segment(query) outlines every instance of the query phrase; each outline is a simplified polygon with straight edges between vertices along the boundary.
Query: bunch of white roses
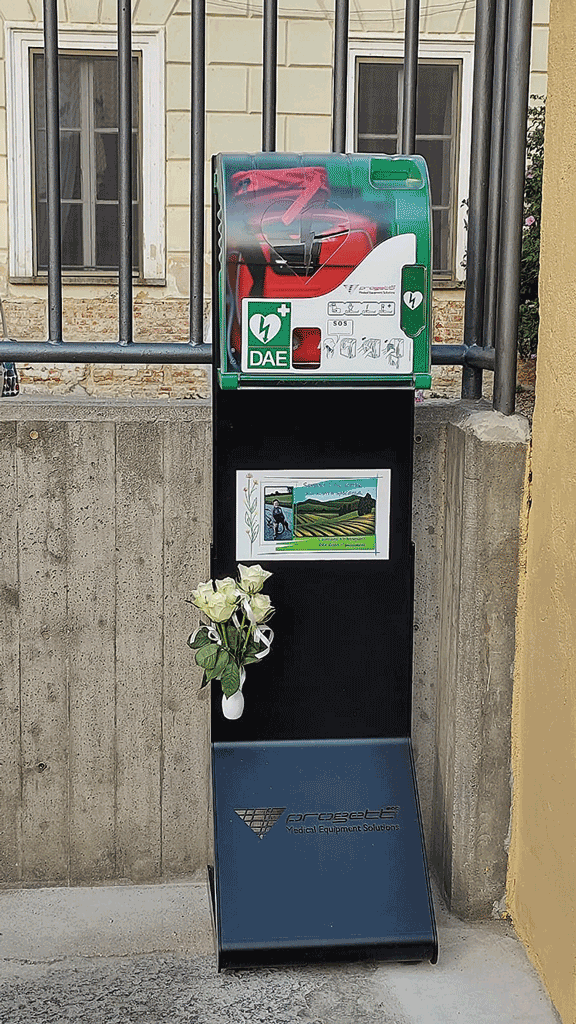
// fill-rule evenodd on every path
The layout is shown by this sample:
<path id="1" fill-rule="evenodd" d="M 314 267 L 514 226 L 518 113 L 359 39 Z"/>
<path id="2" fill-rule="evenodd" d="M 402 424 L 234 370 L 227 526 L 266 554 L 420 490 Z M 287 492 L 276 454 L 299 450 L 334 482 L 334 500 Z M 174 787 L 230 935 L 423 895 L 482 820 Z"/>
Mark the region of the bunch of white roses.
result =
<path id="1" fill-rule="evenodd" d="M 263 584 L 272 575 L 259 565 L 249 566 L 238 564 L 238 580 L 229 577 L 200 584 L 192 595 L 192 602 L 211 622 L 212 626 L 201 626 L 191 634 L 187 642 L 195 652 L 196 661 L 204 670 L 202 687 L 213 680 L 220 680 L 224 696 L 229 698 L 241 688 L 246 664 L 256 663 L 268 654 L 273 636 L 272 630 L 265 624 L 274 612 L 269 596 L 262 593 Z"/>

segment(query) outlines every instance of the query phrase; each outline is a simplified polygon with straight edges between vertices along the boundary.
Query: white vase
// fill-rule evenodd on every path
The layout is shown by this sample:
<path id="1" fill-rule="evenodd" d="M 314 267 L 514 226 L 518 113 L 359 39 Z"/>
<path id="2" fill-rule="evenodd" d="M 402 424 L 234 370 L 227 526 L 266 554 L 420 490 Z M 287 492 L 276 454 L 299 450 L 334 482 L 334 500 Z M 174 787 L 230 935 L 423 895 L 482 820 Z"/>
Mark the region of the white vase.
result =
<path id="1" fill-rule="evenodd" d="M 246 676 L 245 668 L 240 668 L 240 687 L 232 696 L 226 697 L 223 693 L 222 700 L 222 711 L 225 718 L 229 720 L 236 720 L 241 717 L 244 709 L 244 698 L 242 690 Z"/>

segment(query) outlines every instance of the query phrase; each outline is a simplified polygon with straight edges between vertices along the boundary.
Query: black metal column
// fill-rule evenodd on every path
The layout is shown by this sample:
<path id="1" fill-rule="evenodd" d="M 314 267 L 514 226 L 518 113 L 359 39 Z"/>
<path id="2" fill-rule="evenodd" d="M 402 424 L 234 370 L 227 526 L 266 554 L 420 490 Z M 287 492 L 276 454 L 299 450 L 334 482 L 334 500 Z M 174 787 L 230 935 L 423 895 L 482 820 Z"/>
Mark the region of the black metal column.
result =
<path id="1" fill-rule="evenodd" d="M 417 93 L 419 26 L 420 0 L 406 0 L 405 21 L 404 78 L 403 84 L 402 109 L 402 135 L 401 150 L 403 154 L 415 154 Z"/>
<path id="2" fill-rule="evenodd" d="M 118 0 L 118 76 L 119 98 L 118 159 L 118 207 L 119 229 L 119 338 L 121 344 L 131 344 L 133 339 L 132 298 L 132 247 L 133 229 L 132 206 L 132 62 L 131 29 L 131 0 Z"/>
<path id="3" fill-rule="evenodd" d="M 276 110 L 277 88 L 277 0 L 263 0 L 263 81 L 262 104 L 262 152 L 274 152 L 276 148 Z"/>
<path id="4" fill-rule="evenodd" d="M 515 399 L 519 302 L 527 119 L 529 88 L 532 10 L 532 0 L 510 0 L 508 60 L 502 172 L 502 202 L 500 256 L 500 281 L 496 333 L 496 355 L 493 405 L 496 410 L 508 415 L 515 411 Z"/>
<path id="5" fill-rule="evenodd" d="M 190 213 L 190 341 L 192 345 L 202 344 L 203 338 L 204 236 L 205 111 L 205 0 L 192 0 L 191 19 L 191 190 Z"/>
<path id="6" fill-rule="evenodd" d="M 58 62 L 58 23 L 57 0 L 44 0 L 45 91 L 46 101 L 47 192 L 48 250 L 48 319 L 49 341 L 55 343 L 62 342 L 62 291 L 61 268 L 61 219 L 60 174 L 59 105 Z"/>
<path id="7" fill-rule="evenodd" d="M 468 223 L 466 284 L 464 331 L 464 345 L 483 345 L 483 334 L 487 221 L 486 215 L 489 181 L 495 26 L 496 0 L 477 0 L 472 119 L 472 131 Z M 465 365 L 462 376 L 462 397 L 477 399 L 482 396 L 482 370 Z"/>
<path id="8" fill-rule="evenodd" d="M 487 220 L 486 273 L 484 324 L 484 345 L 492 349 L 495 345 L 499 266 L 499 254 L 502 175 L 502 156 L 506 86 L 506 76 L 509 0 L 497 0 L 494 65 L 492 116 L 492 129 Z"/>
<path id="9" fill-rule="evenodd" d="M 347 94 L 348 43 L 349 21 L 349 0 L 335 0 L 334 51 L 333 82 L 332 146 L 333 152 L 345 152 L 346 146 L 346 116 Z"/>

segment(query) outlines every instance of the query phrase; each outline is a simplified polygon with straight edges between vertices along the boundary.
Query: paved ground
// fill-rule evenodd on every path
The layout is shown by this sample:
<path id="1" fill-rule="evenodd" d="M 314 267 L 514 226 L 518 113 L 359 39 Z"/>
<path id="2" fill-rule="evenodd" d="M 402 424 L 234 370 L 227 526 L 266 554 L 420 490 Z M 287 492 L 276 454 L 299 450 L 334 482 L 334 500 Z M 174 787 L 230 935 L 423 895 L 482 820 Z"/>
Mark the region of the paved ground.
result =
<path id="1" fill-rule="evenodd" d="M 83 889 L 49 889 L 0 892 L 0 1024 L 160 1024 L 356 1024 L 558 1024 L 558 1017 L 513 932 L 504 921 L 470 925 L 450 917 L 436 899 L 441 954 L 438 965 L 358 964 L 216 973 L 205 886 L 189 883 L 140 887 L 124 886 Z"/>

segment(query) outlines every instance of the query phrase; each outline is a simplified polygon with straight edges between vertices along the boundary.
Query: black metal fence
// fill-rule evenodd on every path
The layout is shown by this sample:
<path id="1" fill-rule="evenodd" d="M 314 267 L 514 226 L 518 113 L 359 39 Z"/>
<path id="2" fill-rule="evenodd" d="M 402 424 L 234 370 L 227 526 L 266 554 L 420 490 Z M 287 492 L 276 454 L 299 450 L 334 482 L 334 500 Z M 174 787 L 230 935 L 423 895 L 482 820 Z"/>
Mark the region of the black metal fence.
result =
<path id="1" fill-rule="evenodd" d="M 483 370 L 495 371 L 493 408 L 510 415 L 515 409 L 518 310 L 532 10 L 532 0 L 476 0 L 476 18 L 464 335 L 463 345 L 432 345 L 432 364 L 462 365 L 462 397 L 481 398 Z M 132 209 L 131 0 L 118 0 L 119 157 L 118 162 L 119 227 L 119 332 L 117 342 L 64 342 L 62 334 L 62 266 L 60 204 L 60 151 L 57 0 L 44 0 L 45 89 L 46 99 L 48 251 L 48 340 L 35 342 L 0 340 L 0 360 L 8 362 L 209 363 L 212 357 L 211 347 L 203 343 L 205 100 L 205 0 L 191 0 L 191 170 L 190 211 L 190 335 L 188 343 L 134 343 L 133 338 L 132 260 Z M 276 142 L 277 45 L 278 0 L 263 0 L 263 62 L 262 151 L 274 151 Z M 401 138 L 404 153 L 414 153 L 415 137 L 420 0 L 406 0 L 403 96 Z M 337 153 L 345 150 L 349 0 L 335 0 L 333 77 L 332 148 Z"/>

